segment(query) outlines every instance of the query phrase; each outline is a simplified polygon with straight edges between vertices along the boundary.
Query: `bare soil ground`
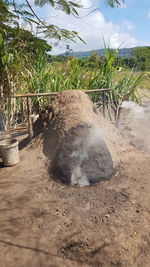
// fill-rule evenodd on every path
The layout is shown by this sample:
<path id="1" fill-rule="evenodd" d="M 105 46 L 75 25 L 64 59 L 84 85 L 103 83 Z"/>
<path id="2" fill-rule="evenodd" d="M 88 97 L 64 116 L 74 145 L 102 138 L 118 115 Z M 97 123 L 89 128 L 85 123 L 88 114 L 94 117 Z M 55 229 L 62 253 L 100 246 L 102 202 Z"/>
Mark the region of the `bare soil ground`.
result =
<path id="1" fill-rule="evenodd" d="M 32 145 L 20 150 L 21 160 L 19 164 L 10 168 L 4 168 L 1 163 L 0 175 L 0 267 L 24 267 L 29 266 L 33 267 L 64 266 L 91 266 L 95 267 L 102 266 L 117 266 L 150 267 L 150 155 L 149 150 L 145 150 L 145 145 L 138 148 L 139 140 L 136 136 L 138 127 L 135 129 L 130 116 L 130 125 L 133 137 L 131 141 L 129 133 L 124 129 L 129 123 L 128 119 L 119 125 L 123 134 L 123 138 L 129 138 L 128 141 L 134 142 L 119 154 L 120 160 L 119 164 L 116 166 L 115 173 L 111 180 L 95 184 L 94 186 L 81 188 L 68 186 L 54 180 L 47 174 L 46 162 L 43 155 L 39 153 L 39 143 L 35 141 Z M 147 135 L 147 142 L 150 142 L 150 137 Z"/>

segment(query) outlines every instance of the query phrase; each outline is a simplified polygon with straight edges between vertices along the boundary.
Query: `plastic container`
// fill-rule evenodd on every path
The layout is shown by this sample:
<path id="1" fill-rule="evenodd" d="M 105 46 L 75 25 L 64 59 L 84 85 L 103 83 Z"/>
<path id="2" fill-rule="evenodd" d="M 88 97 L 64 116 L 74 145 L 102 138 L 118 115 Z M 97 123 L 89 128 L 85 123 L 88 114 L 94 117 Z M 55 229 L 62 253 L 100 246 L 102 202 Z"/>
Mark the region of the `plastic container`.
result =
<path id="1" fill-rule="evenodd" d="M 9 139 L 1 141 L 0 142 L 0 153 L 2 157 L 3 163 L 6 166 L 12 166 L 18 163 L 19 161 L 19 156 L 18 143 L 17 139 Z"/>

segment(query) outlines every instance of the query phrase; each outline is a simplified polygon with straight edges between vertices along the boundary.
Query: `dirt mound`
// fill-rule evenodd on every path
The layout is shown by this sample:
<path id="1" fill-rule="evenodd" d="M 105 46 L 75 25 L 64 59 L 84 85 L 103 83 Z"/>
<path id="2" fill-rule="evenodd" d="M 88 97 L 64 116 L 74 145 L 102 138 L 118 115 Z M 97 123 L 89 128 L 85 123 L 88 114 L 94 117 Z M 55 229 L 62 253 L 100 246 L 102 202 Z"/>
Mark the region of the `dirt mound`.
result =
<path id="1" fill-rule="evenodd" d="M 102 135 L 117 169 L 111 180 L 102 181 L 91 186 L 82 188 L 74 186 L 69 186 L 49 178 L 49 175 L 45 163 L 51 166 L 57 149 L 65 137 L 58 136 L 59 131 L 54 129 L 54 122 L 55 114 L 49 109 L 43 114 L 44 118 L 38 121 L 40 128 L 37 132 L 43 132 L 33 140 L 31 145 L 20 151 L 21 160 L 19 164 L 10 168 L 0 168 L 0 208 L 1 212 L 0 221 L 0 246 L 1 252 L 0 257 L 1 267 L 24 266 L 41 267 L 58 266 L 79 267 L 77 266 L 92 267 L 100 266 L 105 267 L 125 267 L 129 266 L 136 267 L 142 266 L 146 267 L 150 267 L 150 181 L 149 177 L 150 171 L 150 155 L 130 147 L 122 139 L 117 129 L 102 117 L 92 113 L 97 120 L 97 124 L 103 131 Z M 86 127 L 80 128 L 80 134 L 86 136 L 87 128 L 87 124 Z M 69 131 L 74 128 L 72 123 Z M 64 102 L 67 107 L 67 102 Z"/>
<path id="2" fill-rule="evenodd" d="M 99 114 L 96 108 L 87 95 L 83 91 L 72 90 L 59 93 L 49 108 L 46 118 L 44 116 L 45 128 L 42 136 L 43 140 L 43 149 L 44 153 L 49 160 L 49 172 L 53 174 L 56 178 L 61 180 L 66 183 L 85 185 L 89 185 L 90 183 L 97 182 L 103 179 L 109 179 L 113 173 L 116 166 L 119 160 L 119 155 L 124 147 L 123 143 L 114 127 Z M 40 120 L 35 124 L 39 124 Z"/>

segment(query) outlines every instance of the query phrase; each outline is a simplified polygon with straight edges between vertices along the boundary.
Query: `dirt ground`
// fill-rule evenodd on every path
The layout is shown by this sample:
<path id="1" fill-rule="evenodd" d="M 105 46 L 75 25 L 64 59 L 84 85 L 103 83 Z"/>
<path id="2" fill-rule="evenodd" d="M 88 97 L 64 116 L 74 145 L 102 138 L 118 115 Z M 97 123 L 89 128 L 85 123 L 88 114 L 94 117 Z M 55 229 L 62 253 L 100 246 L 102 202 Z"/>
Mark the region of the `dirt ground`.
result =
<path id="1" fill-rule="evenodd" d="M 114 175 L 111 180 L 98 183 L 90 187 L 81 188 L 68 186 L 54 180 L 47 173 L 46 163 L 43 159 L 43 155 L 39 154 L 38 143 L 24 148 L 20 151 L 21 159 L 18 165 L 8 168 L 4 168 L 1 163 L 0 175 L 0 267 L 30 267 L 83 266 L 103 267 L 116 266 L 150 267 L 150 153 L 149 149 L 145 149 L 150 143 L 150 137 L 147 135 L 147 140 L 142 143 L 141 128 L 141 120 L 136 121 L 136 127 L 133 119 L 133 125 L 131 118 L 124 118 L 121 122 L 119 131 L 123 138 L 127 138 L 127 142 L 130 144 L 120 155 L 120 163 L 116 166 Z M 140 136 L 140 140 L 136 135 Z"/>

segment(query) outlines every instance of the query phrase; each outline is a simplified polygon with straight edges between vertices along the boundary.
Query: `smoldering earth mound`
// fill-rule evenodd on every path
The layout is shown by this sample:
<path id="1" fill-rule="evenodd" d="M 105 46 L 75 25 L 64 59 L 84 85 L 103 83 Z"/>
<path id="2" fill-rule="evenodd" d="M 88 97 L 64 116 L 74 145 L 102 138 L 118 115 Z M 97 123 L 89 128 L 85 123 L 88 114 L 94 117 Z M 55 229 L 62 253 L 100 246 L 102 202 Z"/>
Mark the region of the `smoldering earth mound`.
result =
<path id="1" fill-rule="evenodd" d="M 47 171 L 47 167 L 51 166 L 58 141 L 64 140 L 64 138 L 60 139 L 62 135 L 58 136 L 59 131 L 55 130 L 51 119 L 55 117 L 50 106 L 43 119 L 39 120 L 34 128 L 35 132 L 38 124 L 38 135 L 31 143 L 31 144 L 20 152 L 21 160 L 19 164 L 10 168 L 0 168 L 0 251 L 1 249 L 0 257 L 1 267 L 23 266 L 40 267 L 58 266 L 75 267 L 81 266 L 88 267 L 114 267 L 138 267 L 140 266 L 149 267 L 150 257 L 150 183 L 149 175 L 150 173 L 150 156 L 129 146 L 127 142 L 120 136 L 119 131 L 112 126 L 109 122 L 102 117 L 92 113 L 90 116 L 94 117 L 103 130 L 103 136 L 108 149 L 111 155 L 115 169 L 115 173 L 110 180 L 104 180 L 91 186 L 82 188 L 63 184 L 57 181 L 53 180 L 53 174 Z M 70 115 L 68 115 L 70 130 L 75 126 Z M 87 98 L 86 102 L 89 108 L 93 110 L 93 106 L 89 106 L 89 99 Z M 63 103 L 67 106 L 67 102 L 63 99 Z"/>
<path id="2" fill-rule="evenodd" d="M 119 160 L 119 155 L 123 149 L 124 146 L 122 141 L 114 127 L 99 114 L 96 108 L 89 98 L 84 92 L 75 90 L 73 90 L 60 92 L 47 110 L 47 114 L 44 119 L 40 117 L 33 129 L 39 128 L 39 124 L 41 120 L 45 121 L 45 128 L 43 133 L 40 137 L 43 142 L 43 152 L 47 159 L 49 173 L 53 175 L 56 178 L 66 183 L 77 184 L 83 186 L 92 183 L 100 181 L 104 179 L 110 179 Z"/>
<path id="3" fill-rule="evenodd" d="M 72 129 L 63 141 L 63 143 L 59 147 L 55 155 L 53 167 L 52 171 L 56 177 L 61 177 L 62 181 L 73 185 L 78 183 L 80 186 L 89 185 L 92 183 L 100 181 L 104 179 L 108 179 L 112 175 L 113 171 L 113 165 L 111 157 L 109 152 L 99 132 L 100 129 L 98 127 L 94 128 L 93 126 L 82 125 L 78 125 L 76 128 Z"/>

